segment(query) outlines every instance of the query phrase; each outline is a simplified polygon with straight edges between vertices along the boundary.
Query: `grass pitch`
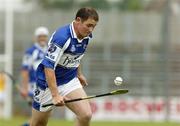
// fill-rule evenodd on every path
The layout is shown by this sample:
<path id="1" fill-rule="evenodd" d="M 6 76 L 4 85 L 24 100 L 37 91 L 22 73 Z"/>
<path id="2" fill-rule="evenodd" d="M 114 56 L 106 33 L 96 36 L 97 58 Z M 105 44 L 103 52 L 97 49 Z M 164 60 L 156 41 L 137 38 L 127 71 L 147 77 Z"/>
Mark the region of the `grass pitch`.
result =
<path id="1" fill-rule="evenodd" d="M 92 126 L 179 126 L 180 124 L 176 123 L 172 123 L 168 122 L 170 123 L 165 122 L 163 123 L 147 122 L 95 122 L 93 121 L 91 125 Z M 18 118 L 14 118 L 10 120 L 6 120 L 0 119 L 0 126 L 20 126 L 22 123 L 23 122 L 27 120 L 24 118 L 20 118 L 19 116 Z M 62 120 L 54 119 L 50 119 L 49 124 L 48 122 L 48 126 L 73 126 L 73 122 L 71 121 Z"/>

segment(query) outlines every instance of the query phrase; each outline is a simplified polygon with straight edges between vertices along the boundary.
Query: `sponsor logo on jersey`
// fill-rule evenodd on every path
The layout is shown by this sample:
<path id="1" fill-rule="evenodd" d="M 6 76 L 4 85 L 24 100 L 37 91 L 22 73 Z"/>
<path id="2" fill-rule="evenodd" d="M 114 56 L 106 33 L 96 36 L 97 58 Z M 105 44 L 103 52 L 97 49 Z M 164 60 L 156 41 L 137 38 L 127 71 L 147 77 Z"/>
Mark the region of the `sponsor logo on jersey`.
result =
<path id="1" fill-rule="evenodd" d="M 78 67 L 80 63 L 81 58 L 82 60 L 83 54 L 79 55 L 64 54 L 61 58 L 61 62 L 60 60 L 59 64 L 65 67 L 71 68 L 72 67 Z"/>
<path id="2" fill-rule="evenodd" d="M 67 56 L 64 61 L 63 64 L 65 66 L 67 66 L 69 64 L 73 65 L 74 64 L 79 64 L 80 63 L 80 59 L 77 59 L 81 56 L 78 56 L 71 58 Z"/>

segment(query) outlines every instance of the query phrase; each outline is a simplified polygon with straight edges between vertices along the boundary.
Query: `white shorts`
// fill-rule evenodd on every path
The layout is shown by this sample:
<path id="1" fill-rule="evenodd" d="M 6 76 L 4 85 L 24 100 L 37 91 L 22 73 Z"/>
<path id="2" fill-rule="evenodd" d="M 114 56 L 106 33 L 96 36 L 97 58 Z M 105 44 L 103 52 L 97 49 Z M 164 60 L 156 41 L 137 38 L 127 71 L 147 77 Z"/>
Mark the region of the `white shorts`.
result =
<path id="1" fill-rule="evenodd" d="M 54 107 L 55 106 L 43 107 L 42 106 L 42 105 L 50 103 L 52 103 L 52 96 L 50 91 L 49 88 L 47 88 L 44 90 L 41 89 L 37 87 L 35 91 L 34 90 L 34 95 L 33 108 L 37 110 L 42 112 L 46 112 L 53 109 Z M 71 92 L 79 88 L 82 88 L 82 86 L 78 78 L 75 78 L 73 79 L 66 84 L 65 84 L 58 86 L 58 90 L 61 96 L 65 96 Z"/>

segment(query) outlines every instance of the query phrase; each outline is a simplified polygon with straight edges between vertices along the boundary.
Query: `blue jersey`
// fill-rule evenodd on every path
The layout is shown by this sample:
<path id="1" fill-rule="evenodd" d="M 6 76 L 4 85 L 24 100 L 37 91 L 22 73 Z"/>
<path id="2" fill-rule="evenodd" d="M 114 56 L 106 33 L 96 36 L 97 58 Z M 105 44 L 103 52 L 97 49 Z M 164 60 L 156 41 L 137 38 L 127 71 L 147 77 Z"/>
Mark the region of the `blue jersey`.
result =
<path id="1" fill-rule="evenodd" d="M 76 33 L 75 34 L 73 23 L 69 25 L 67 25 L 65 26 L 60 28 L 52 35 L 50 40 L 48 44 L 48 49 L 46 55 L 41 63 L 38 67 L 36 74 L 37 76 L 37 85 L 41 87 L 42 88 L 46 88 L 48 87 L 45 76 L 44 69 L 45 67 L 48 68 L 54 69 L 55 73 L 57 86 L 68 83 L 71 80 L 77 76 L 77 71 L 79 64 L 80 66 L 80 61 L 84 54 L 88 44 L 89 40 L 92 36 L 93 35 L 90 35 L 81 40 L 78 39 Z"/>
<path id="2" fill-rule="evenodd" d="M 36 70 L 38 66 L 41 62 L 45 55 L 45 53 L 47 49 L 47 47 L 42 48 L 38 43 L 33 44 L 30 48 L 29 48 L 26 50 L 24 55 L 22 65 L 22 69 L 27 70 L 28 70 L 29 76 L 29 83 L 31 84 L 36 82 Z"/>

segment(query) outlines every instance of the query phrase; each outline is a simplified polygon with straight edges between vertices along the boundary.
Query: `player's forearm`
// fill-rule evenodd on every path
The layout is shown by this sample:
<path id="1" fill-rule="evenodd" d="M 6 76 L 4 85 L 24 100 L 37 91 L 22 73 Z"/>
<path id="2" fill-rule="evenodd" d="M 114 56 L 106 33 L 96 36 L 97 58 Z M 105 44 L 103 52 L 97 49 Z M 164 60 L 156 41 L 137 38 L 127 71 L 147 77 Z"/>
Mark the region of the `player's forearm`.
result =
<path id="1" fill-rule="evenodd" d="M 45 68 L 45 72 L 46 78 L 48 85 L 49 88 L 51 92 L 53 98 L 54 97 L 59 95 L 57 85 L 56 84 L 56 80 L 54 70 L 50 68 Z"/>
<path id="2" fill-rule="evenodd" d="M 29 78 L 29 74 L 27 70 L 23 70 L 21 71 L 22 81 L 22 85 L 23 89 L 24 89 L 28 90 L 28 86 Z"/>
<path id="3" fill-rule="evenodd" d="M 78 76 L 82 75 L 81 66 L 79 64 L 77 75 Z"/>

